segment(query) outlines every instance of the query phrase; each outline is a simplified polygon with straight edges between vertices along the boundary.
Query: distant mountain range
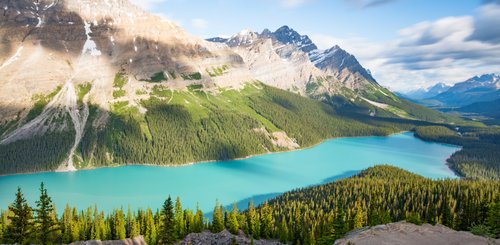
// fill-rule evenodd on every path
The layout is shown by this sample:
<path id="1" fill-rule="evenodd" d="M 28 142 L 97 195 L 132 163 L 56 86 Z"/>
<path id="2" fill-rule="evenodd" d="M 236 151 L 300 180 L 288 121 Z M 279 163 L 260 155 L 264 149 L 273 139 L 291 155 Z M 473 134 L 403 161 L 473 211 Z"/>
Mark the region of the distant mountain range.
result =
<path id="1" fill-rule="evenodd" d="M 439 94 L 445 92 L 453 86 L 448 85 L 444 83 L 438 83 L 428 88 L 423 88 L 415 90 L 410 91 L 405 93 L 399 93 L 402 95 L 413 100 L 419 100 L 431 98 L 438 95 Z"/>
<path id="2" fill-rule="evenodd" d="M 496 74 L 485 74 L 480 76 L 476 76 L 451 86 L 441 83 L 439 83 L 427 89 L 421 89 L 399 94 L 402 97 L 407 98 L 417 103 L 428 106 L 438 108 L 442 108 L 447 111 L 451 110 L 468 113 L 474 113 L 489 117 L 499 117 L 500 113 L 498 112 L 500 99 L 500 75 Z"/>

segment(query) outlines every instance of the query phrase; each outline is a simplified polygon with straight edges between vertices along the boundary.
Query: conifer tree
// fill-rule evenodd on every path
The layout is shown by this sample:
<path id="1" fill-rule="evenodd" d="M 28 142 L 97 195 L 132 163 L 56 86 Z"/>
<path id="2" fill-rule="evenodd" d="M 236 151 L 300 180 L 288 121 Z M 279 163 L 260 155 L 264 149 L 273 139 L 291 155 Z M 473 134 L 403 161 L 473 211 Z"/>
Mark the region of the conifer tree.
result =
<path id="1" fill-rule="evenodd" d="M 61 224 L 60 226 L 62 230 L 62 241 L 67 244 L 71 243 L 73 241 L 71 232 L 72 232 L 73 215 L 72 210 L 69 205 L 70 204 L 67 204 L 63 212 L 63 214 L 61 220 Z"/>
<path id="2" fill-rule="evenodd" d="M 154 221 L 153 214 L 150 208 L 149 207 L 146 211 L 144 224 L 145 230 L 144 234 L 145 238 L 147 244 L 156 244 L 157 242 L 160 244 L 172 244 L 174 239 L 168 240 L 167 237 L 162 237 L 163 239 L 162 241 L 158 241 L 157 233 L 157 229 Z M 164 233 L 160 227 L 160 234 L 159 232 L 160 237 L 165 235 L 166 234 L 172 237 L 173 233 L 172 230 L 168 233 Z M 172 221 L 169 229 L 170 229 L 173 229 L 173 216 L 171 219 Z M 170 200 L 170 202 L 170 207 L 173 207 L 171 206 L 172 204 Z"/>
<path id="3" fill-rule="evenodd" d="M 274 222 L 272 214 L 272 208 L 269 206 L 267 201 L 266 201 L 259 211 L 261 211 L 260 216 L 260 233 L 263 238 L 268 239 L 272 236 L 273 236 L 273 226 Z"/>
<path id="4" fill-rule="evenodd" d="M 246 214 L 246 233 L 253 236 L 255 234 L 256 218 L 256 213 L 254 205 L 252 200 L 251 200 L 248 205 L 248 208 Z"/>
<path id="5" fill-rule="evenodd" d="M 175 241 L 175 230 L 174 209 L 173 204 L 170 196 L 169 196 L 164 203 L 161 210 L 161 220 L 158 241 L 159 239 L 159 244 L 173 244 Z"/>
<path id="6" fill-rule="evenodd" d="M 194 219 L 193 232 L 199 233 L 203 231 L 204 227 L 204 218 L 203 213 L 200 209 L 198 204 L 197 204 L 195 217 Z"/>
<path id="7" fill-rule="evenodd" d="M 224 222 L 223 211 L 222 204 L 219 205 L 218 200 L 216 201 L 216 205 L 213 212 L 212 225 L 212 232 L 214 233 L 218 233 L 224 230 L 225 227 Z"/>
<path id="8" fill-rule="evenodd" d="M 230 214 L 229 215 L 228 221 L 229 225 L 229 231 L 233 234 L 237 234 L 239 230 L 238 211 L 236 203 L 234 203 Z"/>
<path id="9" fill-rule="evenodd" d="M 35 221 L 36 225 L 36 233 L 38 241 L 40 244 L 44 245 L 52 242 L 53 237 L 51 237 L 58 229 L 56 221 L 52 215 L 53 210 L 54 212 L 54 208 L 50 195 L 49 197 L 45 188 L 43 181 L 40 187 L 40 197 L 36 204 L 37 208 L 35 209 L 36 213 L 36 217 Z"/>
<path id="10" fill-rule="evenodd" d="M 488 212 L 488 216 L 486 221 L 488 226 L 490 227 L 490 230 L 497 238 L 500 237 L 500 199 L 491 205 L 491 206 Z"/>
<path id="11" fill-rule="evenodd" d="M 25 244 L 29 243 L 30 234 L 32 233 L 33 229 L 33 224 L 32 222 L 33 218 L 32 209 L 28 205 L 20 189 L 19 186 L 16 193 L 16 197 L 12 205 L 9 206 L 9 210 L 11 214 L 7 217 L 10 223 L 6 228 L 4 239 L 9 243 Z"/>
<path id="12" fill-rule="evenodd" d="M 356 201 L 355 210 L 354 221 L 353 225 L 353 229 L 356 229 L 363 228 L 365 225 L 364 211 L 361 204 L 361 202 L 359 199 Z"/>
<path id="13" fill-rule="evenodd" d="M 288 241 L 289 240 L 288 235 L 288 228 L 286 220 L 284 216 L 282 216 L 280 224 L 279 233 L 279 239 L 281 243 L 286 244 Z"/>
<path id="14" fill-rule="evenodd" d="M 124 213 L 122 209 L 115 211 L 114 220 L 113 218 L 114 226 L 114 231 L 115 237 L 112 239 L 117 240 L 121 240 L 126 238 L 126 229 Z"/>
<path id="15" fill-rule="evenodd" d="M 180 197 L 178 197 L 176 198 L 175 207 L 174 217 L 175 223 L 175 237 L 177 238 L 181 238 L 185 236 L 186 230 L 185 231 L 186 226 L 184 218 L 184 213 L 182 207 L 181 200 L 180 202 Z"/>

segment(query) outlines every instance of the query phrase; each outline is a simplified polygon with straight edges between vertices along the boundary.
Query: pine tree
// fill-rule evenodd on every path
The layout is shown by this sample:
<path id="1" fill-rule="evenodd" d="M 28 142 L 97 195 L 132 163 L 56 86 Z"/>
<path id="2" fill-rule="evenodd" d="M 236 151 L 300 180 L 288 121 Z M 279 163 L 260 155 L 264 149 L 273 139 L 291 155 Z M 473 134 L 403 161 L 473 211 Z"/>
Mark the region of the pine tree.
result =
<path id="1" fill-rule="evenodd" d="M 140 235 L 139 223 L 138 222 L 135 218 L 136 217 L 134 217 L 131 222 L 130 234 L 129 235 L 130 238 L 134 238 Z"/>
<path id="2" fill-rule="evenodd" d="M 193 232 L 199 233 L 203 231 L 204 227 L 204 219 L 203 212 L 199 209 L 199 205 L 197 204 L 195 217 L 194 218 L 194 223 Z"/>
<path id="3" fill-rule="evenodd" d="M 117 240 L 121 240 L 126 238 L 126 227 L 124 213 L 122 209 L 116 211 L 113 220 L 113 224 L 115 237 L 112 239 Z"/>
<path id="4" fill-rule="evenodd" d="M 72 210 L 69 205 L 70 204 L 67 204 L 64 210 L 61 220 L 61 226 L 60 224 L 62 231 L 62 241 L 67 244 L 71 243 L 73 241 L 72 238 L 72 229 L 73 217 Z"/>
<path id="5" fill-rule="evenodd" d="M 486 220 L 488 227 L 489 225 L 490 230 L 496 237 L 500 237 L 500 201 L 499 199 L 496 203 L 492 204 L 488 212 L 488 216 Z"/>
<path id="6" fill-rule="evenodd" d="M 175 230 L 174 209 L 172 201 L 170 196 L 169 196 L 164 203 L 161 210 L 161 221 L 159 234 L 158 241 L 159 239 L 159 244 L 173 244 L 175 241 Z"/>
<path id="7" fill-rule="evenodd" d="M 449 198 L 445 195 L 444 199 L 442 203 L 442 209 L 441 214 L 442 212 L 442 218 L 441 218 L 443 226 L 444 225 L 450 227 L 452 227 L 453 223 L 453 220 L 452 213 L 448 199 Z"/>
<path id="8" fill-rule="evenodd" d="M 56 221 L 52 215 L 52 212 L 54 212 L 54 207 L 52 203 L 51 197 L 48 196 L 47 192 L 42 181 L 40 188 L 40 198 L 36 203 L 37 207 L 35 211 L 36 211 L 36 217 L 35 222 L 37 226 L 36 227 L 37 232 L 36 233 L 40 244 L 44 245 L 52 242 L 53 237 L 51 237 L 58 229 Z"/>
<path id="9" fill-rule="evenodd" d="M 280 224 L 279 233 L 279 239 L 281 243 L 286 244 L 288 241 L 289 240 L 288 235 L 288 228 L 285 217 L 283 216 L 282 216 Z"/>
<path id="10" fill-rule="evenodd" d="M 236 203 L 234 203 L 230 214 L 228 219 L 229 227 L 229 231 L 233 234 L 237 234 L 239 230 L 238 213 L 238 211 Z"/>
<path id="11" fill-rule="evenodd" d="M 32 210 L 28 205 L 22 193 L 20 188 L 18 187 L 16 194 L 16 198 L 13 203 L 13 204 L 9 206 L 9 210 L 11 214 L 7 217 L 10 222 L 10 224 L 6 227 L 6 231 L 4 237 L 5 241 L 8 243 L 26 244 L 30 242 L 29 239 L 31 233 L 33 229 L 33 225 L 32 220 L 33 219 Z"/>
<path id="12" fill-rule="evenodd" d="M 256 218 L 256 213 L 253 201 L 250 201 L 248 205 L 248 208 L 246 214 L 246 233 L 253 236 L 255 234 Z"/>
<path id="13" fill-rule="evenodd" d="M 192 211 L 187 209 L 183 211 L 185 212 L 184 213 L 185 227 L 185 233 L 188 234 L 194 232 L 193 230 L 194 228 L 194 216 Z"/>
<path id="14" fill-rule="evenodd" d="M 126 234 L 128 238 L 134 238 L 131 235 L 132 225 L 132 221 L 134 218 L 129 204 L 127 211 L 126 220 Z"/>
<path id="15" fill-rule="evenodd" d="M 353 225 L 353 229 L 356 229 L 363 228 L 365 225 L 364 211 L 362 207 L 360 199 L 356 201 L 355 210 L 354 221 Z"/>
<path id="16" fill-rule="evenodd" d="M 272 208 L 268 205 L 267 201 L 266 201 L 259 211 L 261 211 L 260 216 L 260 222 L 261 226 L 260 233 L 263 238 L 268 239 L 272 236 L 273 236 L 273 226 L 274 222 L 272 214 Z"/>
<path id="17" fill-rule="evenodd" d="M 218 233 L 224 230 L 225 227 L 224 224 L 223 209 L 221 204 L 220 206 L 217 199 L 216 204 L 216 205 L 213 212 L 212 225 L 212 232 L 214 233 Z"/>
<path id="18" fill-rule="evenodd" d="M 145 230 L 144 234 L 145 238 L 147 244 L 156 244 L 157 242 L 160 244 L 172 244 L 173 242 L 173 237 L 172 240 L 166 240 L 165 237 L 164 237 L 162 241 L 158 241 L 158 236 L 156 226 L 154 221 L 153 214 L 150 208 L 149 207 L 146 211 L 145 219 L 144 224 Z M 171 229 L 169 233 L 165 233 L 160 229 L 159 237 L 166 235 L 164 234 L 168 234 L 170 236 L 174 235 L 173 234 L 173 214 L 171 218 L 172 222 L 170 224 Z M 170 200 L 170 207 L 172 207 L 172 204 Z"/>
<path id="19" fill-rule="evenodd" d="M 184 218 L 184 215 L 181 202 L 179 197 L 176 198 L 175 207 L 174 217 L 175 221 L 175 237 L 178 239 L 180 239 L 184 237 L 186 232 L 186 226 Z"/>

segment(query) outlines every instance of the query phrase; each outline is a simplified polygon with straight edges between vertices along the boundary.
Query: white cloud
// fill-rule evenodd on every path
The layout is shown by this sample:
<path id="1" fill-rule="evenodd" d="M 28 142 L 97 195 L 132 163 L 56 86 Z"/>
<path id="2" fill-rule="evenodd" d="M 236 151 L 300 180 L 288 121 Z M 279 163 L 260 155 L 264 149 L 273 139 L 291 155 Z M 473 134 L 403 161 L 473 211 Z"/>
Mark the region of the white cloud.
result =
<path id="1" fill-rule="evenodd" d="M 322 35 L 311 35 L 312 39 L 317 43 L 320 48 L 327 48 L 337 44 L 357 57 L 361 64 L 370 70 L 379 83 L 394 90 L 404 91 L 429 86 L 438 82 L 453 83 L 459 82 L 480 74 L 496 72 L 500 72 L 500 42 L 496 41 L 499 36 L 491 36 L 492 32 L 483 31 L 494 26 L 499 26 L 496 15 L 485 22 L 484 18 L 492 16 L 484 14 L 484 6 L 477 11 L 477 16 L 447 17 L 432 21 L 421 22 L 399 31 L 399 36 L 394 40 L 381 43 L 373 43 L 366 39 L 358 37 L 341 38 Z M 480 30 L 489 35 L 477 35 L 479 29 Z M 496 12 L 490 8 L 494 6 L 489 6 L 488 13 Z"/>
<path id="2" fill-rule="evenodd" d="M 130 0 L 132 3 L 141 7 L 144 9 L 149 10 L 155 5 L 156 5 L 167 2 L 167 0 Z"/>
<path id="3" fill-rule="evenodd" d="M 206 29 L 208 26 L 208 21 L 204 19 L 198 18 L 194 18 L 196 19 L 191 19 L 190 23 L 191 25 L 192 26 L 197 29 Z"/>

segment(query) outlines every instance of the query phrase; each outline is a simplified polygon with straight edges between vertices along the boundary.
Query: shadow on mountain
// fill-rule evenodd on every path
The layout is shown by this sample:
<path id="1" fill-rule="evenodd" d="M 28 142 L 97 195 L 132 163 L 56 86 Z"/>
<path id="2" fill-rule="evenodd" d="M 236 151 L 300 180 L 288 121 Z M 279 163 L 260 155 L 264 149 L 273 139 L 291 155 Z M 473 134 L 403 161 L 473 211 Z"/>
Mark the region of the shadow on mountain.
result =
<path id="1" fill-rule="evenodd" d="M 142 79 L 161 71 L 198 72 L 197 68 L 192 66 L 191 60 L 211 58 L 217 57 L 206 48 L 197 43 L 191 43 L 186 40 L 178 39 L 175 33 L 164 33 L 170 27 L 159 27 L 164 28 L 162 36 L 158 35 L 155 39 L 170 40 L 168 43 L 130 34 L 130 30 L 120 29 L 111 24 L 117 21 L 110 17 L 98 21 L 98 25 L 93 24 L 97 21 L 89 23 L 90 31 L 89 36 L 102 54 L 101 58 L 105 58 L 119 70 L 123 68 Z M 39 9 L 40 15 L 45 16 L 42 24 L 33 11 L 26 11 L 26 6 L 32 6 L 34 1 L 20 0 L 6 3 L 9 7 L 2 9 L 3 13 L 0 17 L 0 54 L 11 54 L 15 52 L 13 44 L 18 44 L 28 43 L 41 46 L 61 55 L 68 55 L 75 60 L 81 53 L 87 38 L 84 19 L 77 13 L 68 10 L 61 4 L 57 4 L 48 9 Z M 241 58 L 235 54 L 228 58 L 238 62 L 243 62 Z"/>

